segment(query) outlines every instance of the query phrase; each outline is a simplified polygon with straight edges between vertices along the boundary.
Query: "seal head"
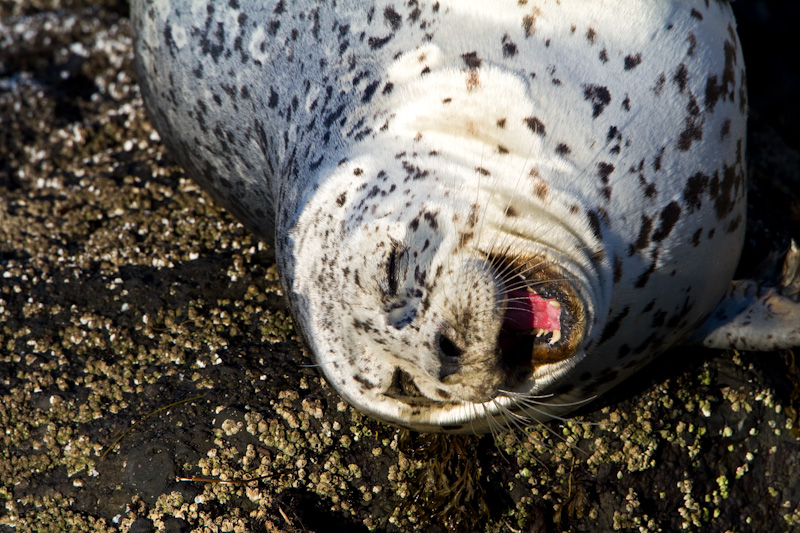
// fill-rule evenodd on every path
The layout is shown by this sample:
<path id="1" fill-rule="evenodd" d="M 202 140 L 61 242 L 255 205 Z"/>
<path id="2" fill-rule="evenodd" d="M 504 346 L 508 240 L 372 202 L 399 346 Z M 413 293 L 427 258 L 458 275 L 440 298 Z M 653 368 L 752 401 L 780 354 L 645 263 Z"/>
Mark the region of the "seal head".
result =
<path id="1" fill-rule="evenodd" d="M 577 227 L 555 219 L 533 231 L 521 231 L 527 223 L 508 215 L 509 207 L 489 199 L 504 188 L 478 170 L 442 164 L 453 141 L 449 139 L 425 156 L 381 157 L 375 147 L 362 157 L 340 162 L 307 201 L 292 236 L 292 257 L 315 257 L 294 263 L 293 305 L 297 316 L 314 318 L 300 322 L 299 327 L 330 382 L 348 400 L 375 417 L 414 429 L 484 431 L 490 417 L 507 418 L 512 398 L 557 380 L 581 360 L 596 303 L 602 300 L 597 280 L 602 278 L 591 261 L 592 239 L 578 243 L 575 234 L 592 235 L 585 220 L 572 218 Z M 424 146 L 422 139 L 411 139 L 411 145 Z M 407 175 L 414 177 L 413 184 L 403 183 Z M 562 246 L 571 239 L 574 247 Z"/>

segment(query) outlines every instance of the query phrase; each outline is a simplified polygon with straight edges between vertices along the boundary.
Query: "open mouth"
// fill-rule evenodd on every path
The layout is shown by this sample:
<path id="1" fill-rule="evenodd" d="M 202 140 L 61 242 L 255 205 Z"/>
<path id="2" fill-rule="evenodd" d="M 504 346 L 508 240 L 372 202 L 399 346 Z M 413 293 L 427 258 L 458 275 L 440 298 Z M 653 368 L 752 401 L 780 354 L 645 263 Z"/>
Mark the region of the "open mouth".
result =
<path id="1" fill-rule="evenodd" d="M 507 376 L 506 380 L 509 385 L 515 384 L 528 378 L 535 368 L 535 353 L 553 347 L 562 339 L 561 322 L 562 306 L 556 298 L 548 298 L 526 286 L 520 289 L 514 289 L 505 294 L 504 303 L 504 316 L 498 340 L 501 357 L 501 364 Z"/>
<path id="2" fill-rule="evenodd" d="M 503 321 L 498 339 L 498 345 L 501 355 L 501 364 L 507 376 L 507 385 L 512 387 L 530 378 L 537 366 L 562 361 L 572 356 L 583 337 L 584 329 L 584 307 L 573 286 L 559 273 L 541 269 L 530 278 L 519 275 L 506 282 L 506 292 L 502 295 Z M 507 270 L 525 271 L 524 265 L 512 265 Z"/>
<path id="3" fill-rule="evenodd" d="M 561 332 L 560 318 L 562 305 L 554 298 L 544 298 L 529 287 L 522 289 L 512 290 L 506 296 L 506 311 L 499 341 L 501 350 L 508 348 L 514 337 L 522 335 L 534 335 L 538 338 L 550 333 L 548 344 L 555 344 L 561 339 Z"/>

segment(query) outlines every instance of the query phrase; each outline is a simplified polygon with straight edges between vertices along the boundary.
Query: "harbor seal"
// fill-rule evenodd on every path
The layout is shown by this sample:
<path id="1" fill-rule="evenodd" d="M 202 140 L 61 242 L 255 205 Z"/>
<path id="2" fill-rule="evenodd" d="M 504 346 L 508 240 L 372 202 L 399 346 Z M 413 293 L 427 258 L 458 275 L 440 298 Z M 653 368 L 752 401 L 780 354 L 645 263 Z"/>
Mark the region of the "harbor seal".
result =
<path id="1" fill-rule="evenodd" d="M 539 421 L 568 412 L 629 376 L 666 349 L 687 339 L 713 346 L 772 349 L 799 344 L 797 250 L 788 255 L 781 285 L 771 290 L 749 282 L 730 284 L 743 242 L 746 198 L 745 131 L 747 106 L 744 65 L 731 11 L 727 2 L 678 0 L 634 4 L 623 0 L 584 2 L 533 1 L 287 2 L 133 0 L 132 9 L 139 79 L 145 105 L 162 138 L 187 173 L 255 234 L 274 245 L 283 285 L 297 327 L 330 384 L 354 407 L 383 421 L 422 431 L 481 432 Z"/>

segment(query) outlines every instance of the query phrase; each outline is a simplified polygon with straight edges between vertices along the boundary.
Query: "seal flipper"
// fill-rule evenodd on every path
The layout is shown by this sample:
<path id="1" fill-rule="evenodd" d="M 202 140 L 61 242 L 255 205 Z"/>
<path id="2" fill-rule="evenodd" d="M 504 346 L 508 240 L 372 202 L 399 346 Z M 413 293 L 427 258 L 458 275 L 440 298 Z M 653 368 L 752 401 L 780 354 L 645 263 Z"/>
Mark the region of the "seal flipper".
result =
<path id="1" fill-rule="evenodd" d="M 733 280 L 725 297 L 709 317 L 685 343 L 714 348 L 760 351 L 770 351 L 800 346 L 800 249 L 793 239 L 785 256 L 776 286 L 769 285 L 765 280 Z"/>

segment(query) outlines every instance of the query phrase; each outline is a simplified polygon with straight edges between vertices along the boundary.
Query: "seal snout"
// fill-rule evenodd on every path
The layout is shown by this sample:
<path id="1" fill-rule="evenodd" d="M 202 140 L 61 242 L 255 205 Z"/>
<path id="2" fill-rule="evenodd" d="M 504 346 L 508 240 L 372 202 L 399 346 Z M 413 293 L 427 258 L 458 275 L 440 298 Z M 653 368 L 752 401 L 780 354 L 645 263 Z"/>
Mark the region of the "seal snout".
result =
<path id="1" fill-rule="evenodd" d="M 457 288 L 448 294 L 444 307 L 448 310 L 434 335 L 431 344 L 438 357 L 438 374 L 430 375 L 456 400 L 471 402 L 487 402 L 504 390 L 513 390 L 531 378 L 538 366 L 562 361 L 573 355 L 583 335 L 583 307 L 574 289 L 562 273 L 551 271 L 544 267 L 530 268 L 530 264 L 543 265 L 541 258 L 531 259 L 490 257 L 486 260 L 470 260 L 452 271 L 449 286 Z"/>
<path id="2" fill-rule="evenodd" d="M 495 339 L 496 335 L 491 324 L 476 324 L 476 318 L 468 318 L 457 324 L 457 328 L 447 327 L 437 334 L 436 343 L 440 363 L 438 377 L 438 381 L 447 387 L 454 397 L 462 401 L 485 402 L 496 396 L 503 383 L 503 376 L 499 365 Z"/>

